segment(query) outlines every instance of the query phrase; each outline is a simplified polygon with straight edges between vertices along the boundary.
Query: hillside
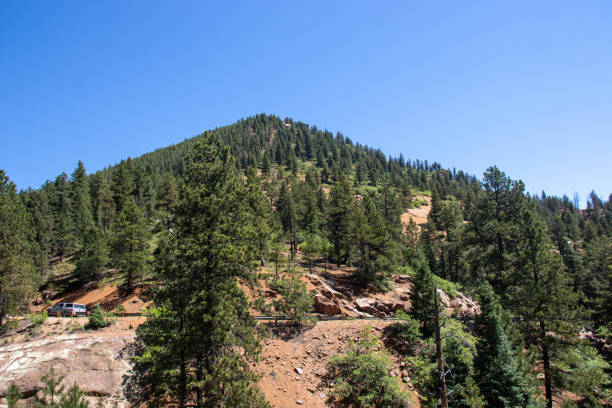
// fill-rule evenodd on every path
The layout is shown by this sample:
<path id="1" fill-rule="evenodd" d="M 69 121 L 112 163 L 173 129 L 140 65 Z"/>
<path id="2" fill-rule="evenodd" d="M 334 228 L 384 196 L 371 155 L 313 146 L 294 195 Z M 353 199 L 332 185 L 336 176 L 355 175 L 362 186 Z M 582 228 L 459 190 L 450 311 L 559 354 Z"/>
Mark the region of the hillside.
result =
<path id="1" fill-rule="evenodd" d="M 3 387 L 14 380 L 26 398 L 40 397 L 43 385 L 38 374 L 53 367 L 65 375 L 64 383 L 67 387 L 76 381 L 93 404 L 103 401 L 106 406 L 129 406 L 134 395 L 130 394 L 132 355 L 136 328 L 145 321 L 145 317 L 126 317 L 116 316 L 110 327 L 99 330 L 86 330 L 87 317 L 65 318 L 50 317 L 40 325 L 34 325 L 26 319 L 21 321 L 18 329 L 0 337 L 0 373 L 5 380 L 0 387 L 0 395 L 7 394 Z M 356 341 L 364 327 L 370 326 L 381 343 L 393 356 L 394 367 L 390 372 L 401 379 L 404 387 L 412 396 L 412 406 L 419 407 L 418 397 L 402 361 L 402 356 L 391 344 L 391 327 L 396 321 L 350 319 L 309 323 L 301 327 L 294 326 L 292 322 L 261 322 L 264 340 L 261 360 L 253 368 L 263 375 L 259 383 L 268 400 L 275 407 L 299 406 L 318 407 L 332 406 L 328 399 L 331 379 L 327 369 L 330 357 L 341 354 L 350 341 Z M 319 269 L 303 275 L 309 291 L 315 295 L 333 301 L 341 311 L 336 316 L 353 317 L 393 317 L 397 306 L 409 311 L 410 278 L 397 276 L 394 290 L 383 294 L 361 290 L 348 279 L 351 270 L 330 268 L 327 273 Z M 68 288 L 51 296 L 51 302 L 72 301 L 86 304 L 90 310 L 95 305 L 100 305 L 108 311 L 115 310 L 118 304 L 123 304 L 127 312 L 141 312 L 148 303 L 146 295 L 146 283 L 128 295 L 120 296 L 121 290 L 111 278 L 107 284 L 99 288 L 93 287 Z M 449 313 L 467 317 L 477 312 L 470 300 L 458 294 L 444 301 Z M 66 260 L 54 267 L 58 272 L 70 269 L 70 260 Z M 271 300 L 278 295 L 261 280 L 262 287 Z M 59 286 L 66 277 L 58 273 L 53 286 Z M 315 304 L 315 309 L 309 312 L 325 315 Z M 43 305 L 32 305 L 33 310 L 49 308 Z"/>
<path id="2" fill-rule="evenodd" d="M 66 369 L 67 380 L 78 378 L 73 371 L 89 371 L 93 379 L 101 366 L 109 366 L 105 397 L 124 392 L 123 400 L 144 390 L 145 403 L 156 399 L 184 406 L 205 399 L 228 405 L 266 406 L 266 400 L 277 405 L 350 405 L 367 398 L 399 406 L 445 404 L 438 390 L 442 382 L 454 390 L 448 401 L 453 407 L 499 406 L 502 393 L 506 406 L 531 407 L 541 400 L 548 406 L 566 404 L 604 406 L 610 398 L 610 342 L 612 307 L 612 203 L 591 195 L 587 210 L 579 210 L 565 197 L 531 197 L 521 181 L 512 180 L 493 165 L 481 180 L 438 164 L 390 157 L 377 150 L 294 120 L 259 114 L 89 175 L 81 161 L 70 177 L 64 173 L 36 190 L 18 192 L 5 174 L 0 170 L 0 328 L 4 333 L 3 368 L 32 399 L 41 389 L 40 369 L 57 363 Z M 47 319 L 40 312 L 61 301 L 82 303 L 121 315 L 148 310 L 147 317 L 121 317 L 100 332 L 82 330 L 85 320 Z M 82 362 L 88 358 L 71 354 L 70 345 L 95 354 L 108 343 L 113 347 L 92 368 Z M 395 318 L 399 321 L 374 320 L 376 342 L 350 343 L 370 319 Z M 127 391 L 123 380 L 133 365 L 139 387 Z M 344 370 L 339 361 L 365 367 L 373 371 Z M 310 322 L 311 316 L 341 318 L 345 320 Z M 0 380 L 0 395 L 5 396 L 10 383 Z M 100 392 L 82 384 L 89 398 Z M 116 367 L 110 362 L 118 356 L 124 362 Z M 32 311 L 26 320 L 11 318 Z M 252 316 L 266 316 L 270 321 L 253 320 Z"/>

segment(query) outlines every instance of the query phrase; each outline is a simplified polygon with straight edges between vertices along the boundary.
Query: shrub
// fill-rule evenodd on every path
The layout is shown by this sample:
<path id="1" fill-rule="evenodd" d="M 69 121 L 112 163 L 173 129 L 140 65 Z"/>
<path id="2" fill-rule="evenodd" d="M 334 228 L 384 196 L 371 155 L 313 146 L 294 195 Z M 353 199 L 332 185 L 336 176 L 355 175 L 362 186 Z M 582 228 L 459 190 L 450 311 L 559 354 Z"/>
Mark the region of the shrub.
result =
<path id="1" fill-rule="evenodd" d="M 452 297 L 457 297 L 457 292 L 461 289 L 459 285 L 444 279 L 434 274 L 433 277 L 434 286 L 437 288 L 442 290 L 443 292 Z"/>
<path id="2" fill-rule="evenodd" d="M 126 312 L 125 306 L 124 308 L 123 304 L 119 304 L 114 310 L 113 312 L 115 315 L 122 316 L 120 315 Z"/>
<path id="3" fill-rule="evenodd" d="M 273 281 L 271 286 L 281 295 L 272 302 L 276 311 L 282 314 L 287 315 L 293 318 L 298 325 L 308 320 L 309 314 L 312 311 L 314 303 L 314 296 L 307 291 L 305 283 L 300 280 L 297 273 L 289 271 L 287 275 L 280 277 Z"/>
<path id="4" fill-rule="evenodd" d="M 352 342 L 348 345 L 346 354 L 333 357 L 329 364 L 329 372 L 336 380 L 330 395 L 330 400 L 338 406 L 365 407 L 376 407 L 405 408 L 409 407 L 407 395 L 401 389 L 398 379 L 390 375 L 387 367 L 392 364 L 388 354 L 381 351 L 375 351 L 377 341 L 371 333 L 371 329 L 368 325 L 364 330 L 358 343 Z"/>
<path id="5" fill-rule="evenodd" d="M 88 323 L 86 327 L 89 329 L 99 329 L 105 327 L 107 327 L 110 323 L 108 320 L 106 315 L 102 309 L 98 304 L 92 312 L 89 318 Z"/>
<path id="6" fill-rule="evenodd" d="M 41 326 L 47 319 L 48 315 L 47 311 L 44 311 L 40 313 L 33 313 L 28 316 L 29 319 L 34 326 L 37 327 Z"/>
<path id="7" fill-rule="evenodd" d="M 419 327 L 419 322 L 411 317 L 410 315 L 401 310 L 398 310 L 395 315 L 399 320 L 399 322 L 392 324 L 392 330 L 394 339 L 403 343 L 404 347 L 407 351 L 412 352 L 423 343 Z"/>

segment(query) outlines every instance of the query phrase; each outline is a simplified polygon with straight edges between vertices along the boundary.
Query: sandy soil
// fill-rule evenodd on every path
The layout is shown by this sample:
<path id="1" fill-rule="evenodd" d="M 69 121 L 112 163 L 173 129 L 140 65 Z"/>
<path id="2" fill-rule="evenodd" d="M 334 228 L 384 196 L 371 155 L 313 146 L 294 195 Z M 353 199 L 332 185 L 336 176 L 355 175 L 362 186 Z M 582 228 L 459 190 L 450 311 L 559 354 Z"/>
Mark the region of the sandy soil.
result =
<path id="1" fill-rule="evenodd" d="M 428 214 L 430 210 L 431 198 L 426 196 L 417 196 L 416 198 L 421 200 L 425 200 L 429 203 L 427 205 L 423 205 L 419 208 L 407 209 L 401 217 L 401 221 L 408 224 L 411 218 L 417 225 L 422 225 L 427 223 L 428 218 Z"/>

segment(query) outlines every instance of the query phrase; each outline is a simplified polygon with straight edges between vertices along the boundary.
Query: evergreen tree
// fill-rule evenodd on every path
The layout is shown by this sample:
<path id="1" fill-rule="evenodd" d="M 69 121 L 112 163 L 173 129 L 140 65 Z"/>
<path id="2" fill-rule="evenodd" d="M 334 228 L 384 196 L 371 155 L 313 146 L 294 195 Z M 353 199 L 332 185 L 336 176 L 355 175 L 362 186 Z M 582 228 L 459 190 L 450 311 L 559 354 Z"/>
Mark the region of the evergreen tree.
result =
<path id="1" fill-rule="evenodd" d="M 529 389 L 518 361 L 511 348 L 505 330 L 501 307 L 490 285 L 486 283 L 481 286 L 478 299 L 481 309 L 481 314 L 476 316 L 475 327 L 475 334 L 480 338 L 477 344 L 477 354 L 475 359 L 476 377 L 483 396 L 489 406 L 493 406 L 522 408 L 535 406 L 532 399 L 533 390 Z"/>
<path id="2" fill-rule="evenodd" d="M 77 167 L 72 174 L 71 190 L 71 211 L 72 223 L 75 228 L 74 234 L 77 242 L 77 249 L 82 248 L 85 236 L 89 228 L 93 226 L 93 220 L 91 212 L 91 202 L 90 198 L 88 177 L 83 163 L 80 160 Z"/>
<path id="3" fill-rule="evenodd" d="M 48 266 L 48 259 L 52 252 L 53 234 L 53 216 L 47 194 L 45 189 L 30 191 L 28 195 L 27 206 L 32 218 L 36 242 L 40 250 L 40 258 L 37 263 L 42 276 Z"/>
<path id="4" fill-rule="evenodd" d="M 249 369 L 249 362 L 257 356 L 260 348 L 254 329 L 255 324 L 249 313 L 249 302 L 235 279 L 253 280 L 257 254 L 253 239 L 256 221 L 250 210 L 244 180 L 237 174 L 235 164 L 227 147 L 222 147 L 213 135 L 206 135 L 193 149 L 188 157 L 185 168 L 185 185 L 171 230 L 162 241 L 156 259 L 158 278 L 165 282 L 155 297 L 155 308 L 144 325 L 139 327 L 138 332 L 145 345 L 145 354 L 136 359 L 137 369 L 144 373 L 142 381 L 158 394 L 163 394 L 177 402 L 181 408 L 191 402 L 197 407 L 263 407 L 268 405 L 254 383 L 258 377 Z"/>
<path id="5" fill-rule="evenodd" d="M 324 255 L 324 251 L 326 243 L 324 238 L 317 234 L 310 233 L 306 235 L 305 239 L 299 246 L 300 251 L 306 256 L 308 262 L 309 272 L 312 273 L 312 268 L 314 264 L 314 260 L 318 257 Z"/>
<path id="6" fill-rule="evenodd" d="M 171 214 L 177 204 L 178 198 L 178 194 L 175 180 L 174 176 L 170 172 L 165 172 L 162 177 L 161 187 L 158 193 L 157 198 L 157 207 L 163 211 L 167 214 Z"/>
<path id="7" fill-rule="evenodd" d="M 75 382 L 62 396 L 58 405 L 59 408 L 88 408 L 89 404 L 84 395 L 85 395 L 80 389 Z"/>
<path id="8" fill-rule="evenodd" d="M 144 273 L 149 251 L 149 241 L 150 233 L 147 221 L 144 217 L 142 211 L 136 204 L 133 198 L 130 197 L 126 202 L 114 226 L 114 237 L 112 245 L 115 262 L 120 272 L 124 274 L 126 285 L 130 291 L 133 287 L 134 279 L 141 277 Z"/>
<path id="9" fill-rule="evenodd" d="M 395 270 L 398 264 L 399 252 L 397 247 L 393 241 L 387 225 L 381 213 L 376 206 L 373 200 L 369 197 L 365 197 L 362 201 L 356 213 L 363 212 L 363 219 L 356 219 L 353 223 L 353 228 L 357 231 L 353 234 L 358 237 L 358 242 L 361 258 L 360 267 L 357 272 L 357 279 L 364 284 L 371 284 L 380 289 L 386 289 L 391 272 Z"/>
<path id="10" fill-rule="evenodd" d="M 290 250 L 293 255 L 297 249 L 297 217 L 295 209 L 295 204 L 287 183 L 283 182 L 281 188 L 276 206 L 277 213 L 284 232 L 289 236 L 290 244 Z"/>
<path id="11" fill-rule="evenodd" d="M 345 258 L 348 262 L 350 254 L 350 243 L 349 238 L 351 230 L 351 220 L 354 210 L 353 193 L 349 182 L 346 178 L 342 178 L 335 181 L 330 191 L 330 196 L 328 204 L 327 221 L 327 229 L 330 241 L 334 246 L 337 265 L 339 268 L 344 250 Z"/>
<path id="12" fill-rule="evenodd" d="M 270 206 L 263 193 L 260 180 L 256 174 L 255 169 L 251 167 L 247 171 L 247 176 L 246 189 L 251 212 L 258 221 L 258 226 L 253 237 L 258 256 L 262 267 L 268 254 L 271 238 L 273 232 L 277 227 L 272 217 Z"/>
<path id="13" fill-rule="evenodd" d="M 434 290 L 436 290 L 431 272 L 426 259 L 422 251 L 418 251 L 417 256 L 413 262 L 413 268 L 415 272 L 412 289 L 410 294 L 411 306 L 411 314 L 420 324 L 422 333 L 426 337 L 430 337 L 434 331 L 434 315 L 435 311 L 434 296 Z"/>
<path id="14" fill-rule="evenodd" d="M 553 251 L 547 228 L 534 209 L 529 208 L 523 214 L 520 226 L 521 234 L 518 262 L 518 266 L 509 280 L 506 302 L 508 308 L 520 317 L 519 326 L 528 343 L 536 347 L 540 352 L 545 380 L 545 391 L 548 408 L 552 408 L 553 394 L 555 386 L 554 378 L 561 373 L 563 365 L 559 359 L 564 349 L 572 348 L 576 343 L 576 335 L 582 324 L 583 310 L 578 304 L 578 296 L 572 289 L 572 284 L 565 272 L 559 255 Z"/>
<path id="15" fill-rule="evenodd" d="M 35 288 L 38 281 L 33 260 L 36 254 L 31 219 L 17 193 L 15 184 L 10 181 L 3 170 L 0 170 L 0 327 L 4 322 L 4 318 L 9 314 L 13 314 L 22 311 L 27 307 L 27 303 L 34 293 Z"/>
<path id="16" fill-rule="evenodd" d="M 96 212 L 97 218 L 96 218 L 98 226 L 103 228 L 109 230 L 115 218 L 115 203 L 113 199 L 113 195 L 109 181 L 106 177 L 102 177 L 100 184 L 98 187 L 96 202 L 97 202 Z"/>
<path id="17" fill-rule="evenodd" d="M 508 277 L 515 266 L 517 249 L 520 239 L 520 222 L 526 207 L 526 199 L 523 193 L 524 187 L 522 182 L 513 181 L 496 167 L 491 167 L 484 173 L 483 188 L 479 193 L 473 211 L 471 222 L 468 226 L 466 243 L 472 246 L 470 257 L 472 262 L 471 269 L 474 278 L 486 277 L 490 281 L 496 292 L 501 293 L 505 291 L 505 287 L 508 283 Z"/>
<path id="18" fill-rule="evenodd" d="M 64 377 L 58 374 L 52 366 L 41 378 L 41 382 L 43 383 L 42 396 L 38 403 L 39 408 L 50 407 L 52 408 L 59 407 L 58 403 L 65 386 L 61 385 L 62 380 L 63 382 Z"/>
<path id="19" fill-rule="evenodd" d="M 54 204 L 56 217 L 55 222 L 55 247 L 61 261 L 64 257 L 71 254 L 74 250 L 76 246 L 76 238 L 74 234 L 75 229 L 72 215 L 72 203 L 70 191 L 70 185 L 68 181 L 68 176 L 64 172 L 55 179 L 55 197 L 56 199 Z"/>
<path id="20" fill-rule="evenodd" d="M 271 166 L 269 155 L 267 151 L 266 151 L 265 155 L 264 153 L 261 169 L 262 173 L 264 176 L 268 176 L 270 172 Z"/>
<path id="21" fill-rule="evenodd" d="M 136 189 L 134 165 L 132 160 L 129 157 L 127 160 L 123 160 L 112 170 L 112 190 L 115 207 L 117 213 L 120 213 L 130 197 L 132 197 Z"/>
<path id="22" fill-rule="evenodd" d="M 22 394 L 17 386 L 16 386 L 14 382 L 8 387 L 7 393 L 5 397 L 8 408 L 16 408 L 18 407 L 17 403 L 21 400 L 22 396 Z"/>
<path id="23" fill-rule="evenodd" d="M 272 288 L 277 291 L 279 296 L 273 300 L 273 304 L 275 311 L 281 315 L 292 317 L 297 324 L 304 322 L 308 317 L 309 313 L 312 312 L 314 303 L 314 296 L 307 291 L 305 283 L 300 280 L 299 273 L 292 268 L 284 274 L 276 278 L 271 284 Z"/>
<path id="24" fill-rule="evenodd" d="M 75 272 L 82 282 L 88 282 L 92 280 L 100 281 L 102 272 L 109 262 L 109 250 L 104 232 L 97 227 L 91 225 L 88 229 L 84 237 L 83 246 L 79 252 Z"/>

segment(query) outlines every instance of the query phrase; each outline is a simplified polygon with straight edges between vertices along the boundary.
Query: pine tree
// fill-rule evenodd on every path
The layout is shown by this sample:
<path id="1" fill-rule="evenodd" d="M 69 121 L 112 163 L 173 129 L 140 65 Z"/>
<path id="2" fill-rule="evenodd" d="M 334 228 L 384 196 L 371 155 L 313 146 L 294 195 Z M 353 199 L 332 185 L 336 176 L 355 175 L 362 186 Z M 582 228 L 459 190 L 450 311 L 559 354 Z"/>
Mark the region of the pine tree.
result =
<path id="1" fill-rule="evenodd" d="M 178 195 L 175 178 L 170 172 L 165 172 L 162 177 L 161 187 L 158 193 L 157 198 L 157 207 L 163 210 L 166 214 L 170 214 L 174 209 L 177 203 L 178 199 Z"/>
<path id="2" fill-rule="evenodd" d="M 84 239 L 83 246 L 78 254 L 75 272 L 82 282 L 88 282 L 92 280 L 100 281 L 102 272 L 109 262 L 109 250 L 104 232 L 99 228 L 91 225 L 85 234 Z"/>
<path id="3" fill-rule="evenodd" d="M 130 197 L 132 197 L 136 189 L 134 164 L 130 157 L 126 160 L 122 160 L 112 171 L 112 187 L 111 185 L 116 212 L 120 213 Z"/>
<path id="4" fill-rule="evenodd" d="M 59 408 L 89 408 L 89 403 L 85 398 L 85 394 L 81 390 L 75 382 L 62 396 L 58 405 Z"/>
<path id="5" fill-rule="evenodd" d="M 35 233 L 35 239 L 40 249 L 40 258 L 37 263 L 42 276 L 48 266 L 48 259 L 52 252 L 53 230 L 53 218 L 47 193 L 44 189 L 39 190 L 29 191 L 27 203 L 28 210 L 32 216 L 32 220 Z"/>
<path id="6" fill-rule="evenodd" d="M 293 255 L 297 249 L 297 218 L 294 200 L 287 184 L 283 181 L 276 206 L 277 213 L 284 232 L 289 236 L 290 244 L 290 250 Z"/>
<path id="7" fill-rule="evenodd" d="M 126 202 L 114 226 L 114 237 L 112 245 L 114 258 L 119 271 L 124 274 L 126 285 L 130 291 L 133 287 L 134 279 L 141 277 L 144 273 L 149 251 L 149 242 L 150 232 L 148 226 L 141 209 L 137 206 L 133 198 L 130 197 Z"/>
<path id="8" fill-rule="evenodd" d="M 276 278 L 271 285 L 278 293 L 278 297 L 274 299 L 273 304 L 275 311 L 284 316 L 291 316 L 297 324 L 303 323 L 308 318 L 308 314 L 313 311 L 314 299 L 312 294 L 307 291 L 306 284 L 300 280 L 299 273 L 291 267 L 286 273 Z"/>
<path id="9" fill-rule="evenodd" d="M 534 406 L 532 399 L 533 390 L 529 389 L 518 361 L 511 348 L 505 331 L 501 307 L 489 283 L 484 283 L 479 291 L 479 302 L 481 309 L 481 314 L 476 316 L 475 327 L 475 334 L 480 338 L 477 344 L 477 354 L 474 362 L 476 370 L 476 377 L 482 394 L 489 406 L 501 406 L 511 408 L 522 408 Z"/>
<path id="10" fill-rule="evenodd" d="M 52 366 L 41 378 L 41 382 L 43 383 L 42 396 L 38 403 L 40 408 L 49 407 L 59 407 L 58 403 L 61 395 L 65 387 L 60 383 L 63 381 L 64 377 L 58 374 Z"/>
<path id="11" fill-rule="evenodd" d="M 533 208 L 527 208 L 522 217 L 520 226 L 521 234 L 519 244 L 517 266 L 509 280 L 506 302 L 508 308 L 520 317 L 519 326 L 528 344 L 537 348 L 542 359 L 547 407 L 552 408 L 553 394 L 555 386 L 555 378 L 562 374 L 563 366 L 557 358 L 563 355 L 562 351 L 576 346 L 576 334 L 582 325 L 584 315 L 583 310 L 578 304 L 578 296 L 572 289 L 571 281 L 565 272 L 559 255 L 554 252 L 550 240 L 550 236 L 544 223 Z"/>
<path id="12" fill-rule="evenodd" d="M 102 177 L 98 188 L 96 200 L 97 204 L 96 210 L 97 222 L 98 226 L 102 227 L 107 230 L 109 230 L 115 218 L 115 204 L 113 199 L 113 195 L 110 184 L 106 177 Z"/>
<path id="13" fill-rule="evenodd" d="M 22 396 L 22 394 L 19 389 L 15 384 L 14 381 L 8 388 L 7 393 L 5 397 L 8 408 L 17 408 L 17 403 L 21 400 Z"/>
<path id="14" fill-rule="evenodd" d="M 351 218 L 353 215 L 354 209 L 353 194 L 350 183 L 347 179 L 342 178 L 335 181 L 330 191 L 330 196 L 328 204 L 327 219 L 327 230 L 329 234 L 329 240 L 334 246 L 337 265 L 339 267 L 341 263 L 343 250 L 348 262 L 349 254 L 348 248 L 350 243 L 348 239 L 351 231 Z"/>
<path id="15" fill-rule="evenodd" d="M 264 154 L 261 168 L 262 174 L 265 176 L 269 175 L 271 167 L 271 165 L 269 155 L 267 151 L 266 152 L 265 154 Z"/>
<path id="16" fill-rule="evenodd" d="M 15 184 L 10 181 L 3 170 L 0 170 L 0 326 L 2 325 L 5 316 L 22 311 L 27 307 L 27 303 L 33 294 L 38 281 L 33 260 L 36 253 L 31 219 L 17 193 Z"/>
<path id="17" fill-rule="evenodd" d="M 412 289 L 410 294 L 411 306 L 410 312 L 414 319 L 420 322 L 422 334 L 426 337 L 430 337 L 434 331 L 434 315 L 435 311 L 434 298 L 434 292 L 435 288 L 432 275 L 423 252 L 419 250 L 416 257 L 413 262 L 413 268 L 415 272 Z"/>
<path id="18" fill-rule="evenodd" d="M 257 252 L 252 239 L 257 221 L 249 209 L 248 195 L 242 178 L 237 174 L 235 164 L 227 147 L 223 147 L 212 135 L 206 134 L 194 147 L 187 159 L 185 169 L 185 185 L 171 230 L 161 242 L 156 258 L 156 273 L 165 283 L 155 297 L 155 308 L 144 325 L 139 327 L 138 332 L 145 345 L 145 353 L 137 359 L 137 369 L 144 373 L 142 381 L 158 394 L 165 394 L 184 408 L 189 400 L 197 407 L 263 407 L 268 405 L 254 383 L 258 377 L 249 369 L 249 362 L 258 356 L 260 346 L 254 330 L 255 323 L 249 313 L 249 302 L 236 281 L 237 277 L 247 281 L 254 281 Z"/>
<path id="19" fill-rule="evenodd" d="M 72 201 L 70 192 L 71 190 L 67 174 L 63 173 L 56 177 L 54 185 L 55 191 L 55 200 L 54 204 L 56 217 L 55 222 L 54 238 L 56 250 L 61 260 L 66 256 L 71 254 L 74 250 L 76 246 L 76 238 L 74 234 L 75 229 L 72 215 Z"/>
<path id="20" fill-rule="evenodd" d="M 360 268 L 358 269 L 356 277 L 363 284 L 372 284 L 379 289 L 387 289 L 389 276 L 396 268 L 398 264 L 399 252 L 397 246 L 393 241 L 387 225 L 382 214 L 376 206 L 373 199 L 365 196 L 356 212 L 357 214 L 362 213 L 362 215 L 357 215 L 352 224 L 355 231 L 353 234 L 357 239 L 361 257 Z"/>
<path id="21" fill-rule="evenodd" d="M 263 193 L 260 180 L 254 168 L 250 167 L 247 171 L 246 189 L 251 212 L 258 221 L 258 226 L 253 237 L 260 263 L 262 267 L 268 254 L 272 233 L 277 225 L 273 220 L 270 206 Z"/>
<path id="22" fill-rule="evenodd" d="M 472 262 L 471 266 L 473 277 L 477 279 L 485 277 L 490 281 L 496 292 L 500 293 L 505 291 L 505 286 L 508 282 L 508 276 L 515 266 L 517 249 L 520 239 L 520 223 L 522 215 L 526 207 L 526 199 L 523 192 L 525 187 L 521 181 L 516 182 L 510 179 L 496 167 L 491 167 L 484 173 L 483 188 L 479 193 L 474 207 L 471 221 L 468 226 L 466 243 L 472 246 L 473 250 L 470 257 Z"/>
<path id="23" fill-rule="evenodd" d="M 93 226 L 93 218 L 91 212 L 91 202 L 90 198 L 88 177 L 83 163 L 80 160 L 77 167 L 72 174 L 71 190 L 71 211 L 72 223 L 75 228 L 74 234 L 77 242 L 77 249 L 82 248 L 85 236 L 89 228 Z"/>

